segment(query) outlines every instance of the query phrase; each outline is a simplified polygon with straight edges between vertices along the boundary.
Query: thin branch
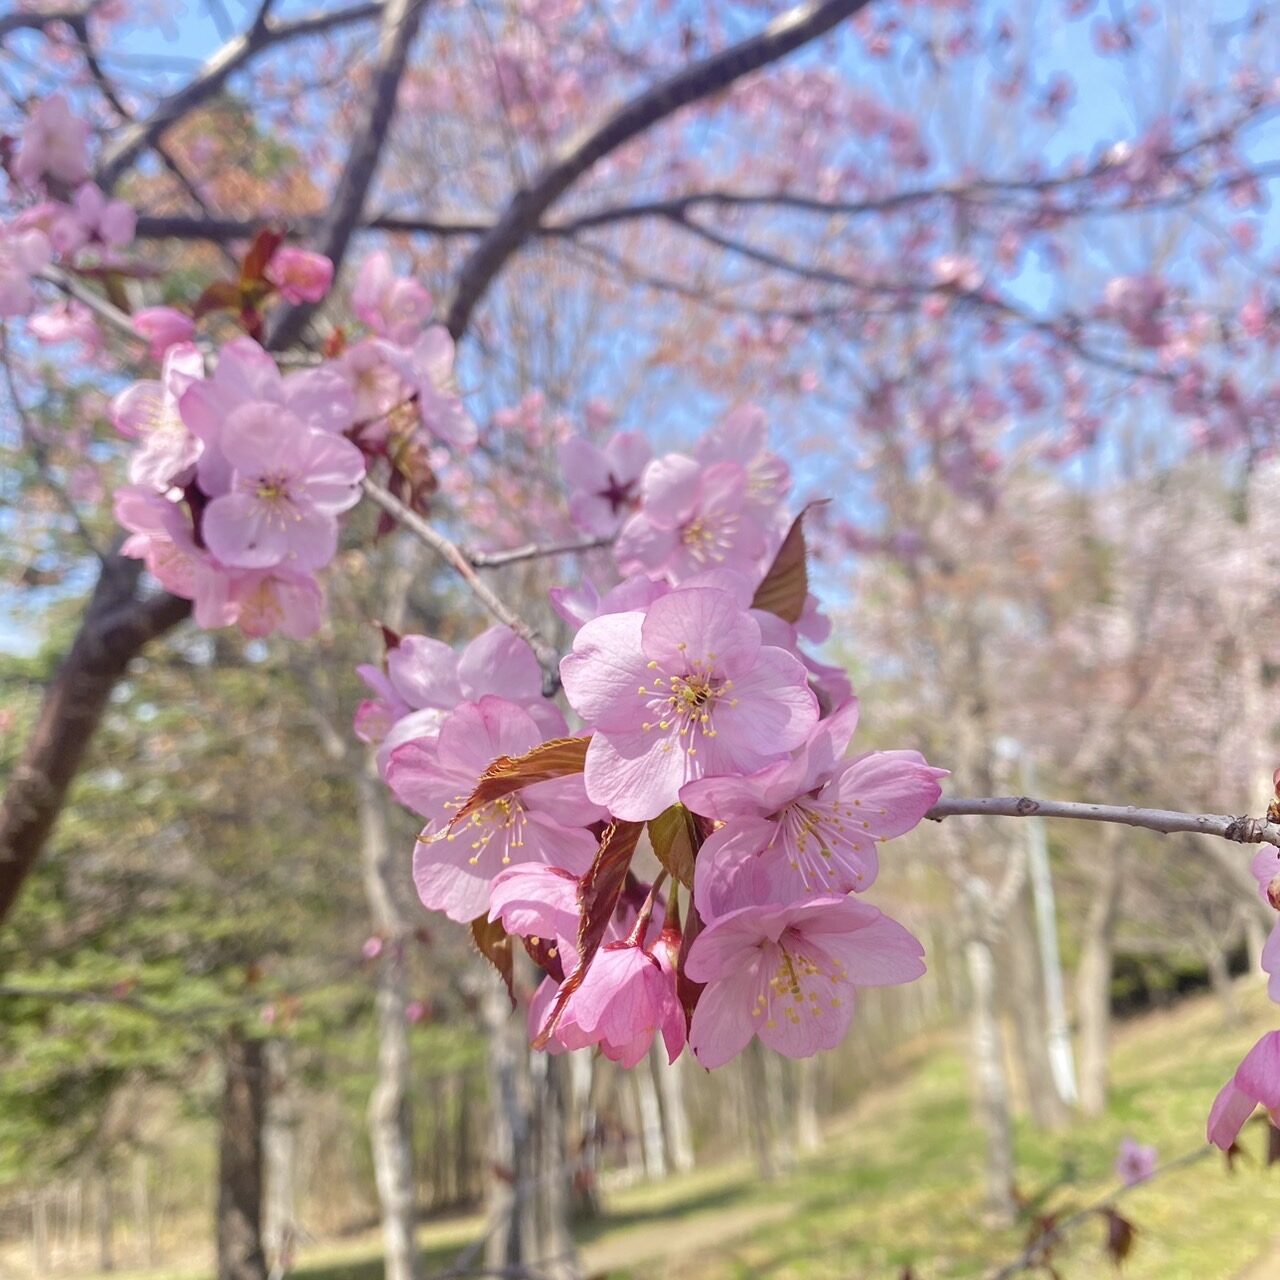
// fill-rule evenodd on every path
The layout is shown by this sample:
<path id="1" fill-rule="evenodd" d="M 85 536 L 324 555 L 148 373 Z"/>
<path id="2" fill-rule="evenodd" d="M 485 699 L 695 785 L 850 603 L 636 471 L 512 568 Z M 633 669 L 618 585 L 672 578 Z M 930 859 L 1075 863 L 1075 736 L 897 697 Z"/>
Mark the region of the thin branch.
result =
<path id="1" fill-rule="evenodd" d="M 534 559 L 546 558 L 567 554 L 578 554 L 610 546 L 614 540 L 612 536 L 595 537 L 544 544 L 529 543 L 512 549 L 489 552 L 466 552 L 467 558 L 473 567 L 481 569 L 496 568 Z"/>
<path id="2" fill-rule="evenodd" d="M 446 325 L 455 339 L 464 333 L 476 306 L 503 266 L 528 240 L 556 200 L 604 157 L 686 106 L 721 91 L 748 74 L 777 61 L 819 37 L 866 6 L 869 0 L 810 0 L 781 15 L 759 33 L 683 69 L 620 107 L 540 174 L 530 187 L 515 194 L 502 216 L 476 246 L 459 271 Z"/>
<path id="3" fill-rule="evenodd" d="M 406 69 L 409 53 L 429 0 L 386 0 L 379 35 L 377 60 L 366 115 L 351 142 L 347 160 L 317 234 L 315 248 L 332 261 L 336 276 L 358 223 L 387 140 L 396 107 L 398 91 Z M 273 349 L 288 347 L 299 338 L 316 304 L 299 304 L 279 315 L 268 344 Z"/>
<path id="4" fill-rule="evenodd" d="M 374 503 L 430 548 L 459 575 L 473 594 L 498 621 L 508 626 L 530 645 L 544 672 L 544 689 L 550 694 L 559 686 L 559 653 L 540 634 L 513 609 L 505 603 L 491 587 L 479 577 L 466 553 L 430 523 L 377 483 L 366 477 L 362 484 L 363 491 Z"/>
<path id="5" fill-rule="evenodd" d="M 1035 799 L 1023 795 L 981 798 L 950 798 L 941 801 L 926 813 L 925 817 L 936 822 L 956 816 L 1060 818 L 1117 824 L 1150 830 L 1161 834 L 1192 833 L 1207 835 L 1242 844 L 1280 843 L 1280 825 L 1262 818 L 1181 812 L 1137 807 Z"/>
<path id="6" fill-rule="evenodd" d="M 171 125 L 220 92 L 230 76 L 267 49 L 300 38 L 328 32 L 377 17 L 382 11 L 382 3 L 370 2 L 331 12 L 319 13 L 283 22 L 263 21 L 224 44 L 186 85 L 161 100 L 148 117 L 123 130 L 104 154 L 97 176 L 98 184 L 108 192 L 138 156 L 156 142 Z"/>
<path id="7" fill-rule="evenodd" d="M 1105 1194 L 1089 1204 L 1069 1214 L 1030 1241 L 1020 1255 L 991 1276 L 989 1280 L 1006 1280 L 1025 1271 L 1043 1267 L 1047 1250 L 1057 1246 L 1066 1230 L 1109 1207 L 1132 1192 L 1167 1174 L 1200 1162 L 1212 1155 L 1216 1148 L 1206 1144 L 1186 1152 L 1160 1165 L 1147 1178 L 1123 1185 Z"/>

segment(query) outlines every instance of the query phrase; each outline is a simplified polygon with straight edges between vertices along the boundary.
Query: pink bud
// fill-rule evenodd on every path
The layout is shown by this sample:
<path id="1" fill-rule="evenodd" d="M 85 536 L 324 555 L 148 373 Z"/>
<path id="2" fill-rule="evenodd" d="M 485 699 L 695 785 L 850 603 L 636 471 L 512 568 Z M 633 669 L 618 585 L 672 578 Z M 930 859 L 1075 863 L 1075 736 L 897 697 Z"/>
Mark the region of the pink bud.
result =
<path id="1" fill-rule="evenodd" d="M 188 341 L 194 336 L 195 326 L 191 318 L 171 307 L 157 306 L 140 310 L 132 316 L 133 331 L 148 341 L 152 358 L 160 362 L 169 348 L 179 343 Z"/>
<path id="2" fill-rule="evenodd" d="M 286 245 L 276 250 L 266 270 L 266 278 L 277 287 L 288 302 L 295 305 L 304 302 L 319 302 L 327 293 L 332 283 L 334 270 L 332 261 L 323 255 Z"/>

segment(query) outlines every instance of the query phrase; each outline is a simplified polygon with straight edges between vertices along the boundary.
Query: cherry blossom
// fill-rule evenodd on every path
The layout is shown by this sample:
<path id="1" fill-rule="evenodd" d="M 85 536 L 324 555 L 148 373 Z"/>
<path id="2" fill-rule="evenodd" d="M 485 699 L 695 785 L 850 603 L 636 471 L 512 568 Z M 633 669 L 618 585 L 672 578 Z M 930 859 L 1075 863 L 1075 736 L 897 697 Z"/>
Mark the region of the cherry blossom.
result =
<path id="1" fill-rule="evenodd" d="M 728 568 L 751 574 L 756 573 L 766 548 L 765 531 L 748 506 L 748 475 L 744 467 L 733 461 L 704 466 L 688 456 L 671 453 L 648 464 L 641 481 L 641 508 L 624 523 L 614 551 L 622 573 L 646 572 L 667 575 L 674 583 L 710 568 Z"/>
<path id="2" fill-rule="evenodd" d="M 743 1050 L 755 1034 L 767 1046 L 788 1057 L 803 1057 L 836 1045 L 843 1038 L 853 1015 L 857 987 L 894 985 L 914 980 L 925 972 L 920 944 L 907 930 L 871 906 L 849 897 L 821 896 L 786 905 L 747 905 L 718 918 L 700 933 L 689 950 L 685 972 L 695 981 L 706 983 L 694 1013 L 689 1033 L 690 1046 L 701 1065 L 712 1068 L 725 1064 Z"/>
<path id="3" fill-rule="evenodd" d="M 587 829 L 562 824 L 553 814 L 562 811 L 560 788 L 539 784 L 480 806 L 454 828 L 449 825 L 471 793 L 482 771 L 499 755 L 520 755 L 542 741 L 542 734 L 527 711 L 498 697 L 484 696 L 477 702 L 464 702 L 445 719 L 435 740 L 405 742 L 392 752 L 387 771 L 388 783 L 397 797 L 428 819 L 414 851 L 413 877 L 423 904 L 464 923 L 488 912 L 490 882 L 506 865 L 534 860 L 581 875 L 588 868 L 596 850 L 596 839 Z"/>
<path id="4" fill-rule="evenodd" d="M 1280 1031 L 1272 1031 L 1263 1035 L 1247 1053 L 1230 1080 L 1223 1087 L 1214 1100 L 1207 1123 L 1207 1140 L 1225 1151 L 1234 1143 L 1242 1127 L 1259 1105 L 1267 1109 L 1273 1124 L 1280 1126 Z"/>
<path id="5" fill-rule="evenodd" d="M 858 706 L 852 701 L 818 727 L 793 757 L 747 775 L 709 776 L 686 784 L 679 797 L 690 809 L 724 823 L 708 839 L 698 855 L 696 892 L 706 916 L 724 869 L 745 860 L 757 860 L 771 885 L 771 900 L 784 903 L 816 896 L 866 890 L 874 882 L 878 869 L 877 843 L 899 836 L 917 825 L 940 796 L 938 781 L 946 772 L 931 767 L 914 751 L 873 752 L 850 760 L 840 760 L 857 724 Z"/>
<path id="6" fill-rule="evenodd" d="M 0 317 L 22 316 L 31 312 L 35 298 L 30 278 L 50 262 L 52 250 L 48 237 L 42 232 L 33 228 L 24 230 L 9 228 L 0 223 Z"/>
<path id="7" fill-rule="evenodd" d="M 29 188 L 35 188 L 40 181 L 47 177 L 67 186 L 78 184 L 89 174 L 88 148 L 89 124 L 74 114 L 63 94 L 53 94 L 37 104 L 26 120 L 12 167 L 14 175 Z"/>
<path id="8" fill-rule="evenodd" d="M 595 730 L 587 755 L 585 777 L 587 795 L 619 817 L 632 820 L 652 819 L 673 803 L 684 783 L 705 775 L 751 772 L 801 744 L 817 721 L 817 705 L 800 662 L 782 650 L 761 643 L 759 624 L 724 590 L 694 586 L 660 597 L 647 609 L 600 616 L 582 627 L 560 669 L 569 703 Z"/>
<path id="9" fill-rule="evenodd" d="M 276 250 L 266 268 L 265 277 L 278 288 L 285 300 L 294 305 L 306 302 L 315 303 L 323 299 L 331 287 L 334 271 L 333 262 L 324 255 L 284 244 Z"/>
<path id="10" fill-rule="evenodd" d="M 179 412 L 179 402 L 187 390 L 204 376 L 204 360 L 193 344 L 185 342 L 169 346 L 163 358 L 161 379 L 136 382 L 118 394 L 112 405 L 112 421 L 121 434 L 139 441 L 141 446 L 131 455 L 129 466 L 130 482 L 164 492 L 196 463 L 201 451 L 201 441 L 189 431 Z"/>
<path id="11" fill-rule="evenodd" d="M 369 254 L 363 261 L 351 297 L 352 307 L 361 321 L 377 334 L 401 345 L 410 343 L 430 317 L 433 307 L 433 300 L 430 292 L 416 281 L 396 275 L 388 253 L 379 251 Z"/>
<path id="12" fill-rule="evenodd" d="M 1157 1152 L 1154 1146 L 1141 1144 L 1131 1137 L 1125 1137 L 1121 1142 L 1115 1163 L 1115 1171 L 1126 1186 L 1134 1186 L 1150 1178 L 1157 1166 Z"/>
<path id="13" fill-rule="evenodd" d="M 131 316 L 131 323 L 135 332 L 148 341 L 152 360 L 162 361 L 168 349 L 179 343 L 189 342 L 195 334 L 195 326 L 190 317 L 171 307 L 165 306 L 142 308 Z"/>
<path id="14" fill-rule="evenodd" d="M 269 404 L 248 404 L 233 412 L 221 429 L 221 452 L 232 469 L 229 491 L 213 499 L 205 511 L 202 528 L 208 548 L 222 563 L 243 568 L 265 568 L 283 564 L 302 570 L 314 570 L 326 565 L 336 552 L 338 532 L 337 516 L 357 503 L 365 465 L 359 450 L 342 438 L 306 425 L 303 421 Z"/>
<path id="15" fill-rule="evenodd" d="M 569 501 L 570 514 L 576 526 L 587 534 L 604 537 L 613 535 L 636 504 L 640 477 L 650 458 L 650 447 L 643 436 L 633 432 L 621 432 L 611 436 L 602 449 L 584 437 L 574 437 L 560 445 L 558 457 L 562 472 L 571 489 Z"/>

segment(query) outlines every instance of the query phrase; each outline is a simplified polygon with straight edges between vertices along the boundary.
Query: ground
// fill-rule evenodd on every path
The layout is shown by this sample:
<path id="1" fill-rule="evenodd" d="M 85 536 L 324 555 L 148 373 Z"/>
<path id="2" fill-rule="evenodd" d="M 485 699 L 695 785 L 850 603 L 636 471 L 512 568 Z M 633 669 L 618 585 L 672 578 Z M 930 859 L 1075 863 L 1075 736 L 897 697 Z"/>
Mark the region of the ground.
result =
<path id="1" fill-rule="evenodd" d="M 1027 1226 L 993 1230 L 981 1216 L 980 1137 L 970 1116 L 968 1081 L 956 1046 L 944 1043 L 931 1051 L 891 1089 L 876 1089 L 830 1128 L 822 1151 L 773 1184 L 761 1185 L 746 1164 L 716 1166 L 659 1184 L 616 1192 L 606 1219 L 583 1234 L 587 1274 L 621 1280 L 896 1280 L 910 1267 L 915 1280 L 954 1280 L 985 1276 L 1020 1253 Z M 1111 1162 L 1126 1133 L 1157 1145 L 1162 1162 L 1202 1147 L 1205 1114 L 1214 1094 L 1248 1045 L 1276 1019 L 1260 990 L 1244 999 L 1247 1022 L 1225 1027 L 1219 1005 L 1203 998 L 1132 1023 L 1116 1039 L 1113 1100 L 1108 1115 L 1051 1136 L 1019 1126 L 1018 1153 L 1022 1196 L 1065 1213 L 1116 1188 Z M 1280 1275 L 1280 1172 L 1263 1168 L 1265 1133 L 1257 1121 L 1243 1138 L 1252 1158 L 1230 1175 L 1218 1153 L 1131 1191 L 1119 1205 L 1139 1230 L 1124 1280 L 1269 1280 Z M 375 1237 L 305 1254 L 297 1275 L 305 1280 L 373 1280 L 381 1274 Z M 1055 1259 L 1065 1280 L 1086 1280 L 1108 1274 L 1101 1221 L 1091 1218 L 1074 1231 Z M 480 1226 L 478 1217 L 424 1226 L 422 1240 L 432 1269 L 446 1270 Z M 194 1273 L 162 1280 L 200 1280 Z"/>

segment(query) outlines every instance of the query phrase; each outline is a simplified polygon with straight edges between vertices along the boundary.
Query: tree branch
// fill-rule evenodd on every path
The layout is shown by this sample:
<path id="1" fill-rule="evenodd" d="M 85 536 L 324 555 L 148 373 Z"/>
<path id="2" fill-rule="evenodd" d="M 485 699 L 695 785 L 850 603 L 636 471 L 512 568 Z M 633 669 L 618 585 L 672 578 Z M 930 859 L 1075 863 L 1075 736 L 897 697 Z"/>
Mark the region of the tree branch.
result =
<path id="1" fill-rule="evenodd" d="M 212 55 L 197 74 L 184 86 L 160 101 L 148 117 L 122 130 L 114 143 L 105 150 L 96 179 L 104 191 L 109 191 L 138 156 L 156 142 L 172 124 L 220 92 L 229 77 L 267 49 L 296 39 L 328 32 L 376 17 L 383 11 L 383 4 L 375 0 L 343 9 L 275 23 L 265 19 L 228 42 Z"/>
<path id="2" fill-rule="evenodd" d="M 363 491 L 374 503 L 430 548 L 461 577 L 473 594 L 498 621 L 508 626 L 529 644 L 543 669 L 545 690 L 550 694 L 559 686 L 559 653 L 528 623 L 499 597 L 493 589 L 479 577 L 466 553 L 433 525 L 367 476 L 362 485 Z"/>
<path id="3" fill-rule="evenodd" d="M 503 266 L 530 237 L 555 201 L 602 158 L 684 107 L 719 92 L 751 72 L 771 64 L 816 39 L 866 6 L 870 0 L 809 0 L 776 18 L 762 32 L 687 67 L 620 107 L 536 178 L 530 188 L 517 192 L 500 218 L 478 243 L 459 272 L 446 323 L 455 339 L 465 332 L 475 307 Z"/>
<path id="4" fill-rule="evenodd" d="M 1280 845 L 1280 825 L 1260 818 L 1182 812 L 1137 807 L 1035 799 L 1024 796 L 944 799 L 927 812 L 926 818 L 937 821 L 956 816 L 1060 818 L 1117 824 L 1150 830 L 1161 834 L 1196 833 L 1244 844 L 1270 843 Z"/>
<path id="5" fill-rule="evenodd" d="M 465 552 L 469 562 L 473 567 L 483 569 L 502 567 L 521 562 L 567 554 L 577 554 L 609 546 L 615 541 L 611 535 L 543 544 L 532 543 L 509 549 L 490 552 Z"/>
<path id="6" fill-rule="evenodd" d="M 409 52 L 429 0 L 386 0 L 379 36 L 378 58 L 366 117 L 352 140 L 347 161 L 317 234 L 315 248 L 333 262 L 336 276 L 361 215 L 388 136 Z M 289 308 L 278 317 L 269 345 L 279 350 L 299 338 L 316 304 L 303 304 Z"/>

